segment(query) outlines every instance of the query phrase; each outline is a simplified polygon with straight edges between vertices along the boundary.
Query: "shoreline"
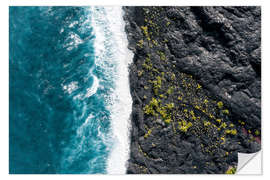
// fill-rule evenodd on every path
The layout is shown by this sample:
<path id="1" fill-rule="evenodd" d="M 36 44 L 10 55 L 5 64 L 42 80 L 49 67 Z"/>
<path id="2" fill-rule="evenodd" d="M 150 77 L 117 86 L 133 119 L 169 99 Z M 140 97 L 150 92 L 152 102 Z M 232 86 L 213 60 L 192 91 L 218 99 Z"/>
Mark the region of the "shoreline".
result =
<path id="1" fill-rule="evenodd" d="M 129 137 L 130 117 L 131 111 L 132 101 L 129 89 L 128 68 L 129 65 L 132 61 L 133 55 L 127 47 L 128 44 L 125 31 L 124 30 L 123 12 L 122 7 L 105 7 L 105 12 L 106 10 L 109 25 L 112 35 L 112 39 L 109 39 L 114 42 L 113 58 L 116 64 L 115 81 L 115 88 L 112 94 L 111 104 L 109 108 L 111 113 L 111 118 L 113 142 L 114 144 L 108 158 L 107 165 L 107 172 L 110 174 L 124 174 L 126 171 L 126 163 L 129 157 Z"/>

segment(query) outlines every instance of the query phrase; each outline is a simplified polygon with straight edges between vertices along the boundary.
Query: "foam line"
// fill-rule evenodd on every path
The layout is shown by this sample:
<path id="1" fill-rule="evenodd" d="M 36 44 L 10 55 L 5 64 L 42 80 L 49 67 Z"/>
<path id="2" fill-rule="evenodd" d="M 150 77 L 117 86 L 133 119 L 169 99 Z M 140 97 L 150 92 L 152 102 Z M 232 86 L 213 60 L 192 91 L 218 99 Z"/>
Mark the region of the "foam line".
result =
<path id="1" fill-rule="evenodd" d="M 112 128 L 113 134 L 116 139 L 115 145 L 112 151 L 108 160 L 108 164 L 107 171 L 111 174 L 124 174 L 126 171 L 126 164 L 129 157 L 129 148 L 130 142 L 129 136 L 130 116 L 132 109 L 132 99 L 130 94 L 129 77 L 128 65 L 132 62 L 133 56 L 131 52 L 128 48 L 128 43 L 125 31 L 124 30 L 125 24 L 123 18 L 123 12 L 122 7 L 105 7 L 110 27 L 111 31 L 112 29 L 115 45 L 114 52 L 116 60 L 119 63 L 117 67 L 117 74 L 115 92 L 114 91 L 116 100 L 112 107 Z"/>
<path id="2" fill-rule="evenodd" d="M 133 56 L 132 52 L 128 48 L 128 42 L 124 28 L 125 24 L 123 18 L 123 13 L 122 7 L 118 6 L 112 7 L 96 7 L 92 9 L 93 13 L 93 19 L 94 29 L 96 37 L 95 42 L 95 48 L 97 59 L 96 63 L 103 63 L 107 61 L 109 64 L 113 64 L 114 70 L 110 71 L 110 74 L 114 76 L 115 86 L 112 91 L 108 108 L 111 113 L 111 133 L 113 145 L 108 159 L 107 168 L 107 172 L 110 174 L 122 174 L 126 173 L 126 164 L 129 157 L 129 149 L 130 141 L 129 137 L 130 121 L 130 116 L 132 108 L 132 99 L 130 94 L 128 65 L 132 62 Z"/>
<path id="3" fill-rule="evenodd" d="M 99 86 L 99 81 L 97 77 L 93 75 L 92 74 L 93 78 L 93 82 L 91 86 L 92 87 L 87 88 L 87 93 L 85 94 L 85 98 L 89 97 L 96 93 L 97 90 Z"/>

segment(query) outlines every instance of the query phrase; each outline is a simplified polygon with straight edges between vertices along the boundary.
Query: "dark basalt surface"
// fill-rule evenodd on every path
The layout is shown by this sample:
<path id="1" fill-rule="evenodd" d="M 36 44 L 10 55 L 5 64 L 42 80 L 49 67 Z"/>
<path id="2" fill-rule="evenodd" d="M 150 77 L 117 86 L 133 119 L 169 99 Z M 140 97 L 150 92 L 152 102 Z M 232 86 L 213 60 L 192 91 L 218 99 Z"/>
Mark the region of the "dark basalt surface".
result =
<path id="1" fill-rule="evenodd" d="M 130 158 L 128 162 L 127 173 L 233 173 L 237 165 L 237 152 L 252 153 L 260 150 L 261 112 L 261 7 L 123 7 L 125 12 L 124 19 L 126 23 L 126 30 L 129 42 L 129 47 L 134 53 L 133 62 L 130 66 L 130 85 L 133 104 L 131 121 L 132 125 L 131 132 Z"/>

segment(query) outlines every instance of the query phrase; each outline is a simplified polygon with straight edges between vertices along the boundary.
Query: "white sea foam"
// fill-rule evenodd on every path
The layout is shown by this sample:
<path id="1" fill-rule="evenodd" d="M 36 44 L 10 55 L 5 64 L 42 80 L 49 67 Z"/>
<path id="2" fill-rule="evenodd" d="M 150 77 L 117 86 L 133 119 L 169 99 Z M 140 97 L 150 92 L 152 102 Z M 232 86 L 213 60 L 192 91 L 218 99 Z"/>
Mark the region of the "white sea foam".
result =
<path id="1" fill-rule="evenodd" d="M 69 51 L 73 49 L 78 47 L 78 45 L 83 43 L 84 42 L 80 37 L 79 35 L 73 32 L 72 32 L 68 35 L 70 36 L 66 39 L 66 43 L 65 43 L 64 47 L 67 47 L 68 52 Z"/>
<path id="2" fill-rule="evenodd" d="M 99 86 L 99 81 L 97 77 L 93 75 L 93 82 L 91 86 L 92 87 L 87 88 L 87 93 L 85 94 L 85 98 L 87 98 L 91 96 L 96 93 L 97 90 Z"/>
<path id="3" fill-rule="evenodd" d="M 78 24 L 78 21 L 76 21 L 72 22 L 69 26 L 69 28 L 75 27 L 73 26 Z"/>
<path id="4" fill-rule="evenodd" d="M 84 123 L 77 129 L 77 136 L 82 136 L 85 128 L 89 125 L 89 121 L 90 123 L 91 119 L 95 118 L 94 117 L 91 113 L 86 119 Z M 83 143 L 83 142 L 84 141 L 80 142 Z"/>
<path id="5" fill-rule="evenodd" d="M 130 116 L 132 108 L 132 101 L 130 93 L 128 65 L 132 62 L 133 54 L 127 49 L 128 43 L 124 29 L 123 12 L 122 7 L 115 7 L 92 7 L 92 21 L 96 37 L 94 45 L 95 49 L 96 57 L 95 63 L 99 66 L 104 67 L 108 70 L 108 76 L 113 76 L 114 80 L 116 83 L 111 95 L 108 98 L 108 108 L 111 113 L 111 126 L 112 134 L 111 134 L 113 141 L 108 141 L 114 143 L 108 159 L 107 168 L 107 172 L 110 174 L 124 174 L 126 171 L 126 164 L 129 157 L 129 143 Z"/>
<path id="6" fill-rule="evenodd" d="M 76 82 L 72 81 L 70 84 L 66 85 L 63 86 L 63 89 L 70 94 L 74 91 L 78 89 L 78 82 Z"/>

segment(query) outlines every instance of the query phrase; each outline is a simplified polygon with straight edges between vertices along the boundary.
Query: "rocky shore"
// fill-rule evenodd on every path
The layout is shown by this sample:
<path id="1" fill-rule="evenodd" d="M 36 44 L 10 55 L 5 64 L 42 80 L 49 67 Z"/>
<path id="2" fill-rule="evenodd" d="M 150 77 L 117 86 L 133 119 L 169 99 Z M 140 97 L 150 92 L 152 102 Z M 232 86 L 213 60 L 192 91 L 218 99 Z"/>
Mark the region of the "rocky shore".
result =
<path id="1" fill-rule="evenodd" d="M 237 165 L 237 152 L 250 153 L 260 150 L 261 146 L 261 36 L 261 12 L 260 7 L 123 7 L 125 13 L 124 17 L 129 44 L 129 48 L 134 52 L 133 62 L 130 66 L 130 89 L 133 101 L 131 124 L 131 133 L 130 156 L 127 167 L 127 173 L 174 174 L 219 173 L 234 173 Z"/>

